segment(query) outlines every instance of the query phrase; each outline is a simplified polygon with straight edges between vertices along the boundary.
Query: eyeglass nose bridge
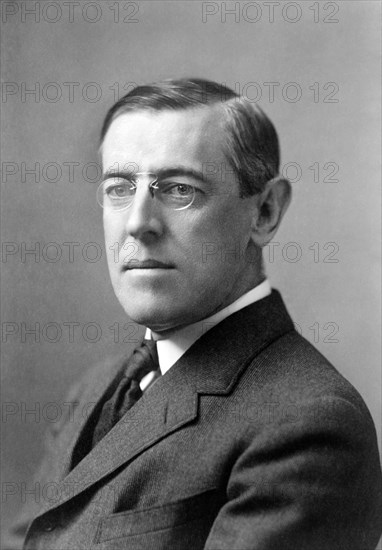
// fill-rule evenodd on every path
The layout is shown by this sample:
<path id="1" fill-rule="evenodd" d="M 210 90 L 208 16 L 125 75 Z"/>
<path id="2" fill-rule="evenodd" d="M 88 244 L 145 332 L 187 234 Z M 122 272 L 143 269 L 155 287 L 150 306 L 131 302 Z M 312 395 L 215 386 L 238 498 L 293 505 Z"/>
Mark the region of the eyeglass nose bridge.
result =
<path id="1" fill-rule="evenodd" d="M 134 175 L 136 176 L 152 176 L 152 180 L 148 185 L 149 190 L 152 198 L 154 198 L 154 191 L 158 190 L 159 188 L 159 181 L 158 177 L 155 173 L 147 172 L 139 172 Z"/>
<path id="2" fill-rule="evenodd" d="M 135 190 L 137 187 L 137 182 L 138 184 L 137 176 L 151 176 L 152 180 L 148 185 L 148 187 L 151 197 L 154 198 L 154 191 L 159 189 L 159 179 L 157 175 L 155 173 L 151 172 L 138 172 L 134 174 L 134 182 Z"/>

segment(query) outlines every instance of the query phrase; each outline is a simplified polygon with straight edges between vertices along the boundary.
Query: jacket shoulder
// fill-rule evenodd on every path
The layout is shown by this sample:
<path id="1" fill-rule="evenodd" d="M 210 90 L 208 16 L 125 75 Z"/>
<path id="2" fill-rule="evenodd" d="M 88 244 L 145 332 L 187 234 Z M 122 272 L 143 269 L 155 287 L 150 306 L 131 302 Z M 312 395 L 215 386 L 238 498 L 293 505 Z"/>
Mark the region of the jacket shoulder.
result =
<path id="1" fill-rule="evenodd" d="M 277 393 L 279 397 L 291 401 L 312 400 L 324 398 L 338 398 L 347 401 L 364 413 L 370 415 L 361 395 L 347 379 L 331 364 L 329 360 L 310 343 L 296 331 L 292 330 L 271 343 L 258 357 L 253 357 L 245 373 L 249 380 L 258 382 L 258 378 L 261 376 L 263 389 L 273 388 L 273 394 Z"/>

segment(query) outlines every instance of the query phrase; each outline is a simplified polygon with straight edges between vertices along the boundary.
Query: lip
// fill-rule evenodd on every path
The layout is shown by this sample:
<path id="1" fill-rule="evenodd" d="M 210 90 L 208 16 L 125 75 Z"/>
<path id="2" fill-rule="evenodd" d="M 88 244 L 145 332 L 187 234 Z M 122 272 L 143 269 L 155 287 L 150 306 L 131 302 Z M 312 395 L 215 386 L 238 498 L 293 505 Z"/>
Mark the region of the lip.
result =
<path id="1" fill-rule="evenodd" d="M 151 259 L 143 260 L 141 261 L 136 259 L 132 259 L 123 266 L 123 271 L 136 270 L 159 269 L 173 269 L 174 267 L 173 265 L 162 262 L 157 260 Z"/>

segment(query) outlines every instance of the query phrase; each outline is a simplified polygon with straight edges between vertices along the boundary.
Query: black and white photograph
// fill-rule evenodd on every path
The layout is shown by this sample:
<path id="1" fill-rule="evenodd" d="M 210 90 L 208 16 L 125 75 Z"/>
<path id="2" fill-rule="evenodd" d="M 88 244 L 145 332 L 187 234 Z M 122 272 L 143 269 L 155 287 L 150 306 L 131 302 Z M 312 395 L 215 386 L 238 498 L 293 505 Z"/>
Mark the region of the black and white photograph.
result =
<path id="1" fill-rule="evenodd" d="M 381 4 L 379 0 L 220 1 L 184 0 L 2 0 L 1 13 L 1 550 L 382 550 L 381 395 Z"/>

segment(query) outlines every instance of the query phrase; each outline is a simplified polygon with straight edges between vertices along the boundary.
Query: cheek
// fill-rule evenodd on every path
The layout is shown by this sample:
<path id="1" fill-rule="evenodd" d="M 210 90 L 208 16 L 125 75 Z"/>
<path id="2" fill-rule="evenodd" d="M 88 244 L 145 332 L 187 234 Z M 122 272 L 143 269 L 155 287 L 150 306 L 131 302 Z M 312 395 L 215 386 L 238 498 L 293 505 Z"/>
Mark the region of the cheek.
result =
<path id="1" fill-rule="evenodd" d="M 112 220 L 104 215 L 103 225 L 104 229 L 104 235 L 106 252 L 106 256 L 108 263 L 110 271 L 115 271 L 118 266 L 118 262 L 120 254 L 120 247 L 123 243 L 123 225 L 117 219 L 113 218 Z"/>
<path id="2" fill-rule="evenodd" d="M 211 223 L 205 224 L 203 230 L 183 231 L 180 243 L 178 235 L 178 257 L 183 263 L 183 270 L 190 286 L 194 289 L 195 285 L 204 290 L 208 287 L 215 292 L 219 287 L 223 289 L 231 284 L 232 280 L 237 278 L 238 274 L 242 271 L 244 259 L 250 236 L 250 231 L 241 223 L 234 222 L 231 218 L 226 220 L 216 217 Z"/>
<path id="3" fill-rule="evenodd" d="M 122 226 L 121 222 L 116 215 L 112 216 L 104 213 L 103 220 L 103 229 L 104 227 L 105 240 L 109 240 L 116 237 L 121 232 Z"/>
<path id="4" fill-rule="evenodd" d="M 210 215 L 207 219 L 194 221 L 189 232 L 184 231 L 182 241 L 192 249 L 192 257 L 196 258 L 203 263 L 208 256 L 212 257 L 220 255 L 227 255 L 231 252 L 237 252 L 239 249 L 241 254 L 244 254 L 250 240 L 251 232 L 251 218 L 247 212 L 231 206 L 227 205 L 225 209 L 221 209 L 214 215 Z"/>

